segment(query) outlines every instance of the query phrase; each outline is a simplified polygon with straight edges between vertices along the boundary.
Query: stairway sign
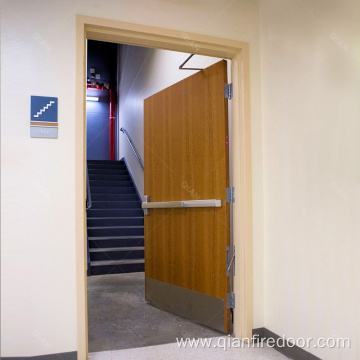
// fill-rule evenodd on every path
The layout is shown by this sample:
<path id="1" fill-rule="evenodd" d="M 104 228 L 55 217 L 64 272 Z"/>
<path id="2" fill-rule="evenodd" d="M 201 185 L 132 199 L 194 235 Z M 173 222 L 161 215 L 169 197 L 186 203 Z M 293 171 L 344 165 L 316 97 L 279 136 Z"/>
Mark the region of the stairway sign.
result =
<path id="1" fill-rule="evenodd" d="M 58 138 L 58 98 L 54 97 L 35 96 L 31 96 L 30 124 L 30 137 L 39 138 Z"/>

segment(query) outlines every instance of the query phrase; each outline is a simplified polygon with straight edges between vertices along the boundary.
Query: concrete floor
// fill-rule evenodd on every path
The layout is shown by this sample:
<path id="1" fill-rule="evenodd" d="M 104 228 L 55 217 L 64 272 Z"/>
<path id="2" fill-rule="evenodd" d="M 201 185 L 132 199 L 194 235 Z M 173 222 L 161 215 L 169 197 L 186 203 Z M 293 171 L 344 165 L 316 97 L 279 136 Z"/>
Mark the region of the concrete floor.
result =
<path id="1" fill-rule="evenodd" d="M 88 320 L 89 342 L 89 353 L 133 348 L 172 343 L 176 342 L 176 338 L 199 338 L 218 337 L 223 334 L 188 320 L 161 310 L 146 303 L 144 296 L 144 273 L 131 273 L 129 274 L 116 274 L 88 277 Z"/>

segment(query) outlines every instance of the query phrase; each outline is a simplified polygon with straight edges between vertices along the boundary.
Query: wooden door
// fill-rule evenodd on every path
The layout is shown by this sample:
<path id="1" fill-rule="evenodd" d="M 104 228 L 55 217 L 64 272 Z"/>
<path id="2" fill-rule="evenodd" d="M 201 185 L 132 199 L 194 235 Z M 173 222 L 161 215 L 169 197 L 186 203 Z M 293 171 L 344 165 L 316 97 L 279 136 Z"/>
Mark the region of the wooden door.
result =
<path id="1" fill-rule="evenodd" d="M 224 85 L 227 81 L 227 65 L 225 59 L 155 94 L 144 101 L 144 181 L 145 195 L 149 195 L 150 203 L 175 201 L 216 199 L 221 201 L 221 207 L 177 208 L 158 208 L 149 210 L 149 215 L 145 216 L 145 295 L 148 302 L 158 307 L 224 332 L 230 332 L 231 326 L 230 311 L 227 305 L 227 295 L 230 290 L 230 280 L 227 274 L 227 249 L 230 240 L 230 208 L 226 200 L 226 189 L 229 185 L 228 106 L 224 91 Z"/>

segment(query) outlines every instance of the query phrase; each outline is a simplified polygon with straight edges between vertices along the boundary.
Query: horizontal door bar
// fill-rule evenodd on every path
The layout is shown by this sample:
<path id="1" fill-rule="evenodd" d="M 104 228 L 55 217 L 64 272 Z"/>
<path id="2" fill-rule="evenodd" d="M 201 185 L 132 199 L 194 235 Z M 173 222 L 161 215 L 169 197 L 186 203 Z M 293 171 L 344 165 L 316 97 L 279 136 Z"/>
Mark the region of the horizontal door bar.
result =
<path id="1" fill-rule="evenodd" d="M 179 201 L 157 202 L 144 202 L 142 203 L 142 207 L 143 209 L 166 208 L 187 208 L 210 207 L 221 207 L 222 205 L 222 201 L 220 200 L 215 199 L 212 199 L 208 200 L 201 200 Z"/>

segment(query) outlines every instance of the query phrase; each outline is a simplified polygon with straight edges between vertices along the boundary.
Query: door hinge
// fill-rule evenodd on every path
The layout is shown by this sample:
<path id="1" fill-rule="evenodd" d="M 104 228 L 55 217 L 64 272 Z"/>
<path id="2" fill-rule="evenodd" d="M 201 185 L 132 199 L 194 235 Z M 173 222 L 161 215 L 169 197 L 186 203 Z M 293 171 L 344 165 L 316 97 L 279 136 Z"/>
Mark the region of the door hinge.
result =
<path id="1" fill-rule="evenodd" d="M 235 201 L 235 194 L 234 187 L 230 187 L 226 188 L 226 202 L 229 203 L 234 203 Z"/>
<path id="2" fill-rule="evenodd" d="M 235 257 L 235 246 L 233 246 L 233 251 L 231 256 L 230 252 L 230 248 L 231 247 L 227 246 L 227 276 L 230 276 L 231 274 L 231 267 L 233 267 L 233 271 L 232 275 L 235 275 L 235 261 L 234 263 Z"/>
<path id="3" fill-rule="evenodd" d="M 228 83 L 230 84 L 225 84 L 225 88 L 224 86 L 225 92 L 225 99 L 226 97 L 229 101 L 233 96 L 233 88 L 232 83 Z"/>
<path id="4" fill-rule="evenodd" d="M 235 307 L 235 293 L 233 292 L 231 292 L 227 294 L 227 308 L 231 308 L 234 309 Z"/>

